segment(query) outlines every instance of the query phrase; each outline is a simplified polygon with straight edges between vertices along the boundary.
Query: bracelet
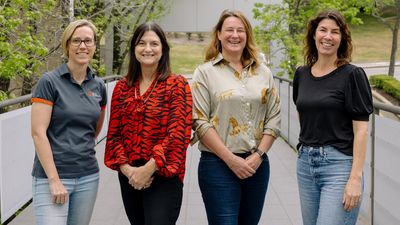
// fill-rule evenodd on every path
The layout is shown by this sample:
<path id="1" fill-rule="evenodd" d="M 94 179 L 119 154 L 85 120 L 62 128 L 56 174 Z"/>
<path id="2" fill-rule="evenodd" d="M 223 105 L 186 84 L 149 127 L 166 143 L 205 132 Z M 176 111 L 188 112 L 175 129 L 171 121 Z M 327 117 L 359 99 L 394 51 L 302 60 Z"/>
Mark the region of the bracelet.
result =
<path id="1" fill-rule="evenodd" d="M 252 150 L 253 153 L 257 153 L 261 159 L 265 160 L 267 158 L 267 154 L 263 151 L 262 151 L 259 149 L 255 147 L 253 147 Z"/>

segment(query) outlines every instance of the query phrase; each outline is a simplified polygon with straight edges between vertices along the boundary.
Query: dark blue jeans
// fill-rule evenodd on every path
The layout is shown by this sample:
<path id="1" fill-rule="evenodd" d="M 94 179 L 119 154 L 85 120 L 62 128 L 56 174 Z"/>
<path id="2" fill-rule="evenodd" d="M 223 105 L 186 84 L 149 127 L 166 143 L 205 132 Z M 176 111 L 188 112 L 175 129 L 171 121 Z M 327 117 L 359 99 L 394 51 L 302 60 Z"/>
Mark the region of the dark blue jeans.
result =
<path id="1" fill-rule="evenodd" d="M 206 210 L 209 225 L 257 225 L 260 219 L 268 186 L 270 168 L 268 158 L 264 160 L 253 176 L 243 180 L 238 178 L 221 159 L 212 153 L 202 152 L 198 170 L 198 174 L 199 184 Z M 246 158 L 246 155 L 241 156 Z"/>

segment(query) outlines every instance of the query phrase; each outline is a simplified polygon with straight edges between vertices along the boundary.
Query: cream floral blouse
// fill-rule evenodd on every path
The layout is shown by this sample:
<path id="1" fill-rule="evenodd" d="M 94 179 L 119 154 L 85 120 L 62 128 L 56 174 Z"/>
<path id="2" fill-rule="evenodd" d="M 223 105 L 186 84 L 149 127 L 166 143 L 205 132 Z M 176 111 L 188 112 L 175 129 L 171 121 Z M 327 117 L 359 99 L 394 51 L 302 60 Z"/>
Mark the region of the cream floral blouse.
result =
<path id="1" fill-rule="evenodd" d="M 194 136 L 192 140 L 192 144 L 198 141 L 206 132 L 210 128 L 214 128 L 225 145 L 234 153 L 242 153 L 250 151 L 251 148 L 258 146 L 264 134 L 271 135 L 275 137 L 279 136 L 280 118 L 280 100 L 271 71 L 263 64 L 253 71 L 250 70 L 250 65 L 255 62 L 252 61 L 239 73 L 233 69 L 223 57 L 220 53 L 216 59 L 205 63 L 201 65 L 195 70 L 192 83 L 193 105 L 193 128 L 195 132 Z M 202 151 L 209 151 L 206 146 L 199 142 L 199 149 Z"/>

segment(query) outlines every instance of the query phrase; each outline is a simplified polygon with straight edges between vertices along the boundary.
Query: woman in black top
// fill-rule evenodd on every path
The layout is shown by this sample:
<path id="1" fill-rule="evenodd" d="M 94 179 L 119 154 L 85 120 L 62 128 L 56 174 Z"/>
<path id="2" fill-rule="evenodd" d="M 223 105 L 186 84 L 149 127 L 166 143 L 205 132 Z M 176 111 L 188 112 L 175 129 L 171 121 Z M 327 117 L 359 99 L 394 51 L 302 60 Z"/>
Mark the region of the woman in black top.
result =
<path id="1" fill-rule="evenodd" d="M 367 77 L 363 69 L 350 64 L 352 49 L 351 34 L 343 17 L 338 11 L 328 10 L 321 13 L 309 22 L 305 40 L 304 55 L 306 65 L 298 68 L 295 74 L 293 85 L 293 99 L 298 111 L 300 120 L 299 155 L 297 165 L 297 172 L 303 221 L 303 225 L 350 225 L 356 223 L 363 189 L 363 177 L 362 172 L 365 159 L 367 141 L 369 116 L 373 110 L 371 92 Z"/>

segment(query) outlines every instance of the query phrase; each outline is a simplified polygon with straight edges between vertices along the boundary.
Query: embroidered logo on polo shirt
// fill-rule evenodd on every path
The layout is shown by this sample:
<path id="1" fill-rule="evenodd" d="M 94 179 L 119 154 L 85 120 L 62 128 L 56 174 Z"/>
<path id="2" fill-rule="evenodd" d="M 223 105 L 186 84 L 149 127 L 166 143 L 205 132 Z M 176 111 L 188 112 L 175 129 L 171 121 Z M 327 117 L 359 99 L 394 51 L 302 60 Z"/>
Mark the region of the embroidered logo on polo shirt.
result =
<path id="1" fill-rule="evenodd" d="M 101 96 L 97 93 L 89 90 L 87 93 L 87 94 L 89 97 L 93 97 L 97 98 Z"/>

